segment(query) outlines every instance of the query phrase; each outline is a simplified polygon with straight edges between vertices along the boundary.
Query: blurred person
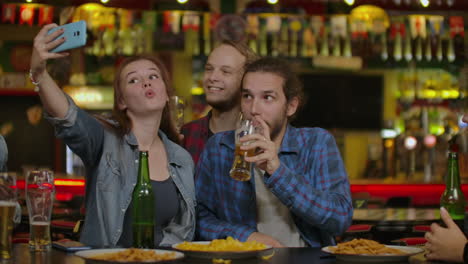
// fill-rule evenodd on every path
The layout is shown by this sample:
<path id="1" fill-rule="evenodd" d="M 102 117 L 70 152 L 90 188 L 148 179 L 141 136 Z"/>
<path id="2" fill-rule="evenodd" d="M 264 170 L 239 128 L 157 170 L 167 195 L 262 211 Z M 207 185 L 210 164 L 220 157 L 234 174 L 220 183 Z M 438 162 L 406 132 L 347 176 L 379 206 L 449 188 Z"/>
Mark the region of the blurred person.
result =
<path id="1" fill-rule="evenodd" d="M 242 241 L 254 240 L 275 247 L 300 247 L 304 246 L 317 247 L 334 244 L 334 236 L 342 234 L 351 224 L 353 212 L 348 177 L 333 136 L 322 128 L 295 128 L 288 123 L 298 110 L 303 99 L 301 83 L 288 64 L 278 59 L 266 58 L 258 60 L 247 66 L 242 81 L 241 109 L 244 116 L 261 126 L 262 132 L 242 137 L 241 142 L 251 141 L 249 145 L 240 148 L 246 150 L 252 149 L 257 150 L 254 156 L 245 158 L 246 161 L 254 163 L 250 181 L 241 182 L 230 178 L 230 170 L 233 162 L 235 146 L 234 131 L 218 133 L 209 139 L 201 155 L 196 172 L 197 216 L 197 233 L 204 241 L 231 236 Z"/>
<path id="2" fill-rule="evenodd" d="M 240 89 L 241 81 L 245 66 L 256 58 L 255 53 L 246 45 L 242 43 L 236 43 L 225 39 L 223 42 L 213 49 L 208 58 L 203 75 L 203 86 L 207 102 L 212 108 L 210 112 L 205 116 L 199 119 L 186 124 L 180 129 L 183 136 L 183 140 L 182 144 L 191 154 L 195 163 L 197 163 L 206 141 L 214 134 L 219 132 L 231 130 L 235 129 L 236 123 L 238 121 L 240 109 Z"/>
<path id="3" fill-rule="evenodd" d="M 425 237 L 427 241 L 425 246 L 428 251 L 425 257 L 429 260 L 438 260 L 454 262 L 461 262 L 468 263 L 468 241 L 465 235 L 455 223 L 445 208 L 440 209 L 441 218 L 447 227 L 443 227 L 436 223 L 431 224 L 431 231 L 425 233 Z"/>
<path id="4" fill-rule="evenodd" d="M 7 170 L 8 151 L 8 149 L 5 141 L 2 135 L 0 133 L 0 172 L 3 172 Z"/>
<path id="5" fill-rule="evenodd" d="M 7 145 L 2 135 L 0 133 L 0 172 L 7 172 L 8 150 Z M 20 202 L 16 202 L 16 207 L 15 211 L 14 222 L 15 224 L 19 224 L 21 221 L 21 207 L 19 203 Z M 4 188 L 3 184 L 0 187 L 0 199 L 4 199 L 6 197 L 11 197 L 11 189 Z"/>
<path id="6" fill-rule="evenodd" d="M 193 175 L 194 171 L 194 164 L 188 152 L 176 143 L 179 136 L 170 115 L 169 99 L 173 92 L 166 67 L 157 59 L 151 56 L 137 56 L 128 58 L 122 62 L 116 72 L 114 83 L 114 98 L 113 115 L 111 119 L 95 118 L 77 106 L 71 98 L 61 90 L 46 69 L 46 60 L 67 57 L 69 53 L 53 53 L 49 51 L 63 42 L 63 38 L 54 39 L 63 32 L 59 30 L 47 36 L 48 31 L 58 25 L 50 24 L 43 27 L 35 38 L 31 62 L 31 78 L 38 87 L 40 98 L 43 104 L 46 117 L 55 127 L 57 137 L 61 138 L 83 161 L 86 168 L 86 215 L 80 239 L 82 243 L 96 247 L 130 247 L 132 243 L 132 221 L 131 217 L 132 193 L 137 180 L 139 150 L 149 151 L 150 178 L 155 194 L 155 246 L 172 244 L 193 238 L 195 229 L 195 201 Z"/>

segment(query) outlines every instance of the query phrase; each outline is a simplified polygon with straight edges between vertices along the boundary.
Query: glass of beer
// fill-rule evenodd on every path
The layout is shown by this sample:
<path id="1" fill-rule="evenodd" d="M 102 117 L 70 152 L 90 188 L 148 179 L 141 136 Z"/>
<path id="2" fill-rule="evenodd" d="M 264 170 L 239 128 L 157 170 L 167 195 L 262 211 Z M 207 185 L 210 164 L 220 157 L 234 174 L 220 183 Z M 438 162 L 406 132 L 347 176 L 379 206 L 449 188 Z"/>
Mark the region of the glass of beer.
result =
<path id="1" fill-rule="evenodd" d="M 12 256 L 12 236 L 14 225 L 14 221 L 17 198 L 16 174 L 9 172 L 0 173 L 0 259 L 10 259 Z"/>
<path id="2" fill-rule="evenodd" d="M 171 102 L 172 112 L 171 110 L 173 120 L 174 120 L 177 129 L 179 132 L 181 128 L 184 124 L 184 118 L 185 102 L 184 98 L 180 96 L 172 96 L 171 98 Z"/>
<path id="3" fill-rule="evenodd" d="M 29 172 L 26 182 L 26 199 L 29 217 L 30 231 L 29 247 L 31 251 L 45 251 L 51 248 L 50 224 L 55 192 L 54 179 L 53 172 L 48 170 L 34 170 Z"/>
<path id="4" fill-rule="evenodd" d="M 241 143 L 240 140 L 241 137 L 255 133 L 255 127 L 251 120 L 242 119 L 235 132 L 235 155 L 232 167 L 230 171 L 230 176 L 234 179 L 240 181 L 246 181 L 250 180 L 251 176 L 251 163 L 245 161 L 245 156 L 252 156 L 255 154 L 255 150 L 240 150 L 241 145 L 247 145 L 251 142 L 245 142 Z"/>

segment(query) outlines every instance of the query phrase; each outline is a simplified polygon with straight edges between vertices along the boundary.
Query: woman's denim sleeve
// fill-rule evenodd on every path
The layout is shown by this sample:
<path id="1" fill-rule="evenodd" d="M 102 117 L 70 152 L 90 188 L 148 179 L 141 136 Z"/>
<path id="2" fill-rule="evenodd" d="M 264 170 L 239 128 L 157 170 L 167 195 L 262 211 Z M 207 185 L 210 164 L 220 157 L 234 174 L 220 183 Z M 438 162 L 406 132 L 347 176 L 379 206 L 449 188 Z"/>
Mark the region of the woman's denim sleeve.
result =
<path id="1" fill-rule="evenodd" d="M 79 156 L 87 167 L 94 165 L 101 153 L 104 137 L 104 129 L 102 124 L 88 113 L 78 107 L 68 95 L 66 95 L 69 105 L 69 110 L 64 118 L 51 117 L 48 113 L 45 113 L 45 117 L 55 128 L 55 133 L 57 138 L 63 139 L 65 143 L 73 152 Z"/>

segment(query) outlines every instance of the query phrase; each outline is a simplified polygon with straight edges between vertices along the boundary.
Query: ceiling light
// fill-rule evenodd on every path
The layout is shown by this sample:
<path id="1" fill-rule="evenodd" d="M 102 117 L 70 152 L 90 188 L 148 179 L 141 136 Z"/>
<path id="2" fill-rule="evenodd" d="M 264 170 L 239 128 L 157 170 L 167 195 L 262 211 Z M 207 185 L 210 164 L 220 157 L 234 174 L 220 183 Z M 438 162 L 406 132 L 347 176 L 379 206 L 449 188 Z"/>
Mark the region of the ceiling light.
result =
<path id="1" fill-rule="evenodd" d="M 177 3 L 184 4 L 188 2 L 188 0 L 187 0 L 176 0 L 179 2 Z"/>
<path id="2" fill-rule="evenodd" d="M 429 0 L 420 0 L 421 5 L 424 7 L 428 7 L 430 3 Z"/>
<path id="3" fill-rule="evenodd" d="M 355 0 L 344 0 L 344 2 L 350 6 L 354 4 Z"/>
<path id="4" fill-rule="evenodd" d="M 270 4 L 277 4 L 278 2 L 278 0 L 268 0 L 266 1 Z"/>

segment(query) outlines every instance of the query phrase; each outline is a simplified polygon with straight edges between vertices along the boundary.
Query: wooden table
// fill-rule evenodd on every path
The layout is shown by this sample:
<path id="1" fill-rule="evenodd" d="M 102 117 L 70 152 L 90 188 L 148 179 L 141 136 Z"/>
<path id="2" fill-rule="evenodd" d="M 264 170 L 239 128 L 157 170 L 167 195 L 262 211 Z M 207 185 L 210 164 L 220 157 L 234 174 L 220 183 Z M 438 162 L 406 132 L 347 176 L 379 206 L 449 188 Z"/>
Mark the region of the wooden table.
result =
<path id="1" fill-rule="evenodd" d="M 279 248 L 281 249 L 275 249 L 275 255 L 269 260 L 254 259 L 234 260 L 233 259 L 232 264 L 309 264 L 313 263 L 322 264 L 340 263 L 332 256 L 323 252 L 318 248 Z M 79 264 L 90 263 L 76 256 L 72 253 L 67 253 L 54 249 L 48 252 L 30 252 L 27 244 L 14 244 L 14 250 L 13 259 L 0 263 L 17 264 Z M 186 264 L 191 263 L 212 264 L 212 260 L 189 259 L 187 258 L 180 261 L 170 263 L 175 263 Z M 421 264 L 430 263 L 425 260 L 423 254 L 418 254 L 418 255 L 411 257 L 407 263 L 414 264 Z"/>

